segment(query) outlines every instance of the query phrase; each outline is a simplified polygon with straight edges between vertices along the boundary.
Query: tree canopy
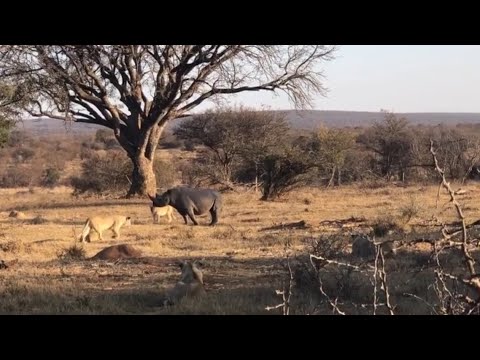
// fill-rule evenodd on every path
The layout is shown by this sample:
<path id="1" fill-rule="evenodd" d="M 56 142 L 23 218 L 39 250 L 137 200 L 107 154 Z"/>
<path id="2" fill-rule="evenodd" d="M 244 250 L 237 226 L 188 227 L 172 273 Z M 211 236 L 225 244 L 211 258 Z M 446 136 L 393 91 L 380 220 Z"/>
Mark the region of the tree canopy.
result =
<path id="1" fill-rule="evenodd" d="M 134 167 L 132 192 L 144 193 L 153 190 L 154 182 L 152 163 L 157 145 L 165 125 L 168 121 L 185 115 L 206 100 L 217 100 L 222 96 L 249 91 L 283 91 L 297 107 L 304 107 L 310 104 L 315 95 L 323 92 L 322 73 L 318 67 L 319 61 L 331 59 L 335 47 L 326 45 L 17 45 L 0 47 L 0 78 L 25 86 L 34 95 L 25 108 L 31 115 L 48 117 L 101 125 L 112 129 L 116 138 L 132 160 Z"/>

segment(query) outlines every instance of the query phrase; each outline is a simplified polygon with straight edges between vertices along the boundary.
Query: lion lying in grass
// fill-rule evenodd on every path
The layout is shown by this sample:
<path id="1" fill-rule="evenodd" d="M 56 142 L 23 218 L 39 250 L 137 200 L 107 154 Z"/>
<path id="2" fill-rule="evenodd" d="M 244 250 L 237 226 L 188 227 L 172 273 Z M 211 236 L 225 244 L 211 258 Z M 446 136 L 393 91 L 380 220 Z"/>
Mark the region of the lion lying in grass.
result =
<path id="1" fill-rule="evenodd" d="M 192 298 L 193 297 L 201 296 L 206 294 L 203 282 L 203 274 L 199 267 L 200 263 L 197 261 L 192 262 L 188 261 L 183 261 L 179 264 L 182 272 L 181 277 L 179 282 L 177 282 L 174 288 L 168 292 L 166 298 L 163 303 L 164 306 L 177 304 L 181 299 L 188 297 Z"/>

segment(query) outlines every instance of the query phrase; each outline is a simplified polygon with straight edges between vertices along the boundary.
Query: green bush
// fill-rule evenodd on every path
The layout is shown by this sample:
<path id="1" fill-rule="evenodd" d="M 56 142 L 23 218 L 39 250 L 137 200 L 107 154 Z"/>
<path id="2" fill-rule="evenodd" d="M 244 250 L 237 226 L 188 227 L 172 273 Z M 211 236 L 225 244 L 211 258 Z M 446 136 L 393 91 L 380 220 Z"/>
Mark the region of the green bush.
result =
<path id="1" fill-rule="evenodd" d="M 129 179 L 132 173 L 133 166 L 130 160 L 123 152 L 111 152 L 106 155 L 90 154 L 85 160 L 82 165 L 82 172 L 80 176 L 71 178 L 71 184 L 74 188 L 74 194 L 88 193 L 89 192 L 99 194 L 112 193 L 124 191 L 130 186 Z"/>
<path id="2" fill-rule="evenodd" d="M 60 170 L 56 168 L 47 168 L 44 172 L 42 178 L 42 185 L 45 186 L 49 187 L 53 187 L 58 184 L 59 180 L 60 180 L 61 174 Z"/>
<path id="3" fill-rule="evenodd" d="M 82 175 L 71 178 L 71 184 L 74 188 L 74 194 L 89 193 L 104 194 L 122 192 L 126 192 L 130 186 L 131 176 L 132 178 L 133 165 L 131 161 L 123 151 L 109 151 L 108 153 L 102 154 L 91 152 L 85 154 L 85 159 L 82 165 Z M 175 167 L 171 164 L 161 160 L 155 160 L 154 169 L 158 188 L 167 188 L 171 186 L 175 183 L 177 176 Z"/>

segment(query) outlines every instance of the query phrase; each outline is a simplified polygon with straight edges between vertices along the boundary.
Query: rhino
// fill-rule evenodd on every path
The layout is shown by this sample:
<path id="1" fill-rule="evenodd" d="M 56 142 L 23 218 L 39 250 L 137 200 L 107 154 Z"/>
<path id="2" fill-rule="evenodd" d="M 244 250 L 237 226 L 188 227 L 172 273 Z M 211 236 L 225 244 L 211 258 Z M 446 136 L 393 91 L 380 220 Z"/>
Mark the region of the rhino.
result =
<path id="1" fill-rule="evenodd" d="M 222 206 L 222 197 L 220 193 L 211 189 L 190 188 L 184 187 L 176 187 L 168 190 L 161 195 L 155 194 L 155 196 L 148 194 L 149 197 L 152 201 L 154 207 L 163 207 L 169 205 L 176 209 L 183 218 L 185 223 L 188 224 L 187 219 L 187 214 L 195 226 L 199 224 L 195 219 L 195 215 L 203 215 L 210 211 L 211 217 L 211 221 L 210 226 L 216 225 L 218 221 L 218 216 Z"/>

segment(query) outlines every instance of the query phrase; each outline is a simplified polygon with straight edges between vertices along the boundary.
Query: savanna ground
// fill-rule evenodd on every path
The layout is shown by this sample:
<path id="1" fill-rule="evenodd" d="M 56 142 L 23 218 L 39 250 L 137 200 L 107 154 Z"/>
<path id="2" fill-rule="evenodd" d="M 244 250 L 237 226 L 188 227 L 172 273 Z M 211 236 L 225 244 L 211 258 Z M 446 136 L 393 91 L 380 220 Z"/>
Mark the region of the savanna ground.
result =
<path id="1" fill-rule="evenodd" d="M 169 225 L 163 217 L 158 225 L 152 223 L 148 200 L 132 199 L 77 198 L 71 195 L 71 189 L 62 187 L 51 189 L 5 189 L 0 191 L 0 260 L 19 261 L 7 269 L 0 270 L 0 314 L 281 314 L 282 308 L 268 311 L 264 308 L 283 302 L 274 291 L 282 288 L 288 276 L 285 267 L 286 242 L 290 257 L 307 255 L 311 248 L 311 241 L 325 235 L 360 231 L 378 219 L 402 219 L 408 209 L 415 209 L 412 219 L 403 221 L 405 232 L 417 231 L 433 214 L 447 222 L 456 221 L 454 209 L 446 205 L 448 198 L 442 194 L 436 207 L 438 185 L 398 187 L 390 185 L 376 189 L 358 186 L 348 186 L 331 189 L 299 189 L 274 202 L 259 201 L 260 194 L 249 192 L 224 194 L 224 209 L 217 227 L 208 227 L 209 217 L 200 217 L 200 226 L 184 225 L 181 217 L 175 211 L 175 219 Z M 94 238 L 83 246 L 87 259 L 107 246 L 123 243 L 132 245 L 142 251 L 143 257 L 112 262 L 69 259 L 64 254 L 81 232 L 86 218 L 95 214 L 116 214 L 133 216 L 133 226 L 121 228 L 121 239 L 113 239 L 110 230 L 104 233 L 104 242 Z M 390 268 L 390 292 L 396 296 L 397 314 L 429 313 L 429 308 L 417 299 L 401 297 L 406 292 L 424 295 L 432 279 L 430 274 L 423 276 L 407 274 L 416 262 L 416 258 L 407 254 L 404 261 L 396 258 Z M 180 272 L 176 260 L 202 259 L 204 263 L 204 280 L 208 296 L 197 301 L 185 301 L 175 306 L 163 308 L 160 304 L 163 293 L 179 279 Z M 292 291 L 291 314 L 330 314 L 331 310 L 314 292 L 310 294 L 298 284 Z M 462 187 L 469 191 L 458 199 L 463 204 L 468 223 L 480 219 L 480 208 L 477 200 L 480 184 L 471 183 Z M 338 279 L 328 285 L 331 296 L 346 291 L 344 284 L 340 290 Z M 350 282 L 350 296 L 360 296 L 363 291 L 367 302 L 371 291 L 353 288 Z M 277 225 L 306 221 L 306 227 L 291 230 Z M 25 220 L 8 217 L 11 210 L 20 210 L 26 214 Z M 419 246 L 410 251 L 419 254 L 427 250 Z"/>

